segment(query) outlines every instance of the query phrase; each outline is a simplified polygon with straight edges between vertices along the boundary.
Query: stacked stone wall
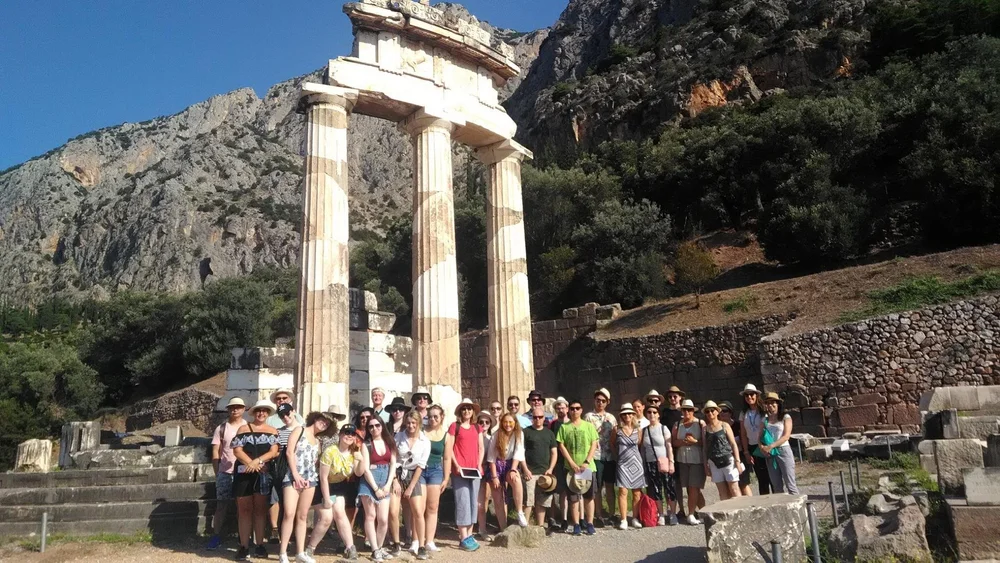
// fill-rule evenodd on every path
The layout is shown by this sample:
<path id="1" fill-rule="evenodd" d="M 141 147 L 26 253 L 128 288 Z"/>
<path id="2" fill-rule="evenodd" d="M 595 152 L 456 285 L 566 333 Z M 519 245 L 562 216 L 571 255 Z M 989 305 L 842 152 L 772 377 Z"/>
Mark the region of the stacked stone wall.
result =
<path id="1" fill-rule="evenodd" d="M 995 295 L 927 308 L 918 311 L 890 315 L 788 337 L 771 336 L 761 342 L 760 362 L 765 388 L 784 394 L 786 408 L 791 409 L 799 424 L 812 431 L 824 425 L 828 435 L 875 430 L 899 430 L 916 433 L 921 422 L 919 399 L 922 393 L 936 387 L 1000 384 L 1000 373 L 996 369 L 1000 332 L 1000 302 Z"/>

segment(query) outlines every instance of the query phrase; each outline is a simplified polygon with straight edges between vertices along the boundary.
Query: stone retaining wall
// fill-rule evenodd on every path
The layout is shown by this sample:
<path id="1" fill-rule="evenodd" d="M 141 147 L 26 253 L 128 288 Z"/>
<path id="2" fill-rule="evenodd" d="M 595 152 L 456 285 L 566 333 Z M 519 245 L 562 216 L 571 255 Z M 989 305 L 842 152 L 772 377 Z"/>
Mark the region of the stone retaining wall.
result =
<path id="1" fill-rule="evenodd" d="M 767 389 L 783 393 L 786 399 L 785 406 L 796 411 L 801 425 L 826 424 L 829 436 L 849 431 L 894 430 L 917 433 L 921 422 L 919 400 L 922 393 L 934 387 L 1000 384 L 1000 373 L 995 370 L 1000 343 L 1000 314 L 996 295 L 932 307 L 917 311 L 890 315 L 788 337 L 768 337 L 761 342 L 760 360 L 764 384 Z"/>

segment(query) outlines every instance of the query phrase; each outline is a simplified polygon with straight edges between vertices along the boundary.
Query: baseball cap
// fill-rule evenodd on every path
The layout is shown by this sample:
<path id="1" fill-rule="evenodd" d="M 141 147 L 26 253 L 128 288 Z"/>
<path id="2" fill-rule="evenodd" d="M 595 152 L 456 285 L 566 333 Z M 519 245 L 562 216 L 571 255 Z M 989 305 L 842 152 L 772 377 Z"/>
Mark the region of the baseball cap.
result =
<path id="1" fill-rule="evenodd" d="M 278 407 L 276 411 L 279 416 L 287 416 L 291 414 L 294 410 L 291 404 L 287 403 L 284 403 Z"/>

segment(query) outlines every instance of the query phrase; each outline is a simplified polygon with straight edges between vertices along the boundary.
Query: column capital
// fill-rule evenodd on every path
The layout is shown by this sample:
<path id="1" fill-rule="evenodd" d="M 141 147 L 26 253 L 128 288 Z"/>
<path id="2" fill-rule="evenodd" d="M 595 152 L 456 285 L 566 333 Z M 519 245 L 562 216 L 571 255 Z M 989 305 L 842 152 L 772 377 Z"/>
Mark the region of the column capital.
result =
<path id="1" fill-rule="evenodd" d="M 301 85 L 298 105 L 296 109 L 297 113 L 305 113 L 309 106 L 321 103 L 326 103 L 342 107 L 349 113 L 351 112 L 358 99 L 359 92 L 356 90 L 321 84 L 305 82 Z"/>
<path id="2" fill-rule="evenodd" d="M 476 154 L 480 161 L 487 165 L 492 165 L 509 158 L 515 158 L 520 161 L 533 159 L 533 153 L 522 145 L 511 139 L 506 139 L 497 143 L 477 148 Z"/>
<path id="3" fill-rule="evenodd" d="M 455 131 L 456 127 L 466 124 L 462 118 L 442 109 L 436 108 L 422 108 L 400 121 L 398 125 L 401 130 L 412 135 L 419 133 L 427 129 L 434 128 L 445 129 L 450 133 Z"/>

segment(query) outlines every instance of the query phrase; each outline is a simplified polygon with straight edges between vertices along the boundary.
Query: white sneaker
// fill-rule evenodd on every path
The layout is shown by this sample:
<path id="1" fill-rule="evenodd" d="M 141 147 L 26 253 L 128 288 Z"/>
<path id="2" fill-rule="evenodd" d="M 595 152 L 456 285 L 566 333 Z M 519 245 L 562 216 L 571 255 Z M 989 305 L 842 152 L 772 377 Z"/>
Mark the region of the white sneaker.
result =
<path id="1" fill-rule="evenodd" d="M 665 526 L 666 524 L 666 520 L 664 516 L 662 514 L 658 519 L 658 526 Z"/>
<path id="2" fill-rule="evenodd" d="M 425 546 L 428 551 L 433 552 L 437 552 L 442 551 L 438 548 L 434 542 L 428 542 Z"/>
<path id="3" fill-rule="evenodd" d="M 419 542 L 415 540 L 414 540 L 411 545 L 408 551 L 415 555 L 416 555 L 419 549 Z"/>
<path id="4" fill-rule="evenodd" d="M 641 523 L 638 519 L 634 518 L 632 520 L 632 527 L 638 529 L 642 528 L 643 527 Z"/>
<path id="5" fill-rule="evenodd" d="M 528 522 L 524 513 L 520 511 L 517 515 L 517 519 L 519 526 L 523 527 L 527 527 L 528 526 Z"/>
<path id="6" fill-rule="evenodd" d="M 622 519 L 618 527 L 619 527 L 620 530 L 627 530 L 628 528 L 628 524 L 626 519 Z"/>
<path id="7" fill-rule="evenodd" d="M 693 514 L 687 516 L 687 523 L 690 525 L 701 525 L 702 523 L 701 521 L 696 518 Z"/>
<path id="8" fill-rule="evenodd" d="M 290 563 L 287 554 L 279 554 L 278 563 Z"/>
<path id="9" fill-rule="evenodd" d="M 305 552 L 298 554 L 295 559 L 297 563 L 316 563 L 316 560 L 312 556 Z M 283 561 L 279 559 L 279 563 L 283 563 L 288 561 L 287 557 Z M 286 557 L 285 555 L 281 557 Z"/>
<path id="10" fill-rule="evenodd" d="M 670 513 L 668 519 L 668 525 L 673 526 L 679 525 L 678 524 L 678 519 L 676 514 L 674 513 Z"/>

